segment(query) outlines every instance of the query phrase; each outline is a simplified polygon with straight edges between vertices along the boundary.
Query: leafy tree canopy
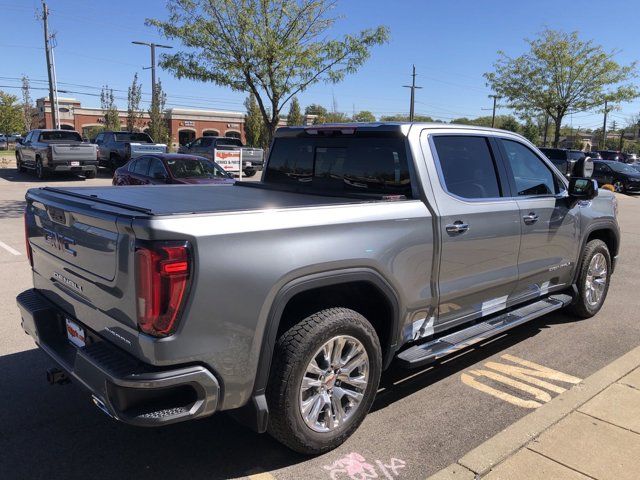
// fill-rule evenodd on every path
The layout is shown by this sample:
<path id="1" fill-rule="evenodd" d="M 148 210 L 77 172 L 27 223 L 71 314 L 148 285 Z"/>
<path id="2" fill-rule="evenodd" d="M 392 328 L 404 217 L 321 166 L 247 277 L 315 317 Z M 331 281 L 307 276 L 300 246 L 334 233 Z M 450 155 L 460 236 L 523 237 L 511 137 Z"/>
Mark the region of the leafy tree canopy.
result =
<path id="1" fill-rule="evenodd" d="M 21 106 L 18 102 L 18 98 L 16 96 L 0 91 L 0 134 L 12 134 L 24 131 L 24 120 Z"/>
<path id="2" fill-rule="evenodd" d="M 533 111 L 543 112 L 554 120 L 555 126 L 554 146 L 558 145 L 561 124 L 565 115 L 575 112 L 589 110 L 604 104 L 605 98 L 611 104 L 632 100 L 639 95 L 637 88 L 628 82 L 635 76 L 635 63 L 624 66 L 614 61 L 617 51 L 607 52 L 600 46 L 588 41 L 581 40 L 576 32 L 569 33 L 547 29 L 542 32 L 537 39 L 527 40 L 529 51 L 517 57 L 511 57 L 502 51 L 498 52 L 499 58 L 494 64 L 494 71 L 485 73 L 488 86 L 507 101 L 509 107 L 523 114 Z"/>
<path id="3" fill-rule="evenodd" d="M 334 83 L 355 72 L 369 58 L 372 47 L 385 43 L 389 36 L 388 28 L 381 26 L 331 39 L 328 33 L 337 19 L 329 14 L 336 1 L 329 0 L 168 0 L 168 19 L 147 19 L 147 24 L 154 26 L 167 38 L 180 40 L 185 48 L 174 54 L 164 54 L 161 65 L 179 77 L 211 82 L 236 90 L 254 94 L 266 126 L 270 140 L 278 124 L 282 108 L 297 94 L 311 85 L 321 81 Z"/>

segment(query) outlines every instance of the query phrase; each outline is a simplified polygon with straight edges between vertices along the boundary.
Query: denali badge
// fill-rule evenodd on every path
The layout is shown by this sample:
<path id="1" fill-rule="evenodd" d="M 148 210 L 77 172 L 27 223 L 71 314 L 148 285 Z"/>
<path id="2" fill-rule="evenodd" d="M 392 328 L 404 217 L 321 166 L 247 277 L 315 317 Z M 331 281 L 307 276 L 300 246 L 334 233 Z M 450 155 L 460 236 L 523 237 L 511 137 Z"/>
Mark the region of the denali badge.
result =
<path id="1" fill-rule="evenodd" d="M 53 272 L 53 277 L 60 282 L 66 285 L 67 286 L 72 288 L 79 292 L 83 292 L 83 287 L 77 283 L 65 277 L 57 272 Z"/>

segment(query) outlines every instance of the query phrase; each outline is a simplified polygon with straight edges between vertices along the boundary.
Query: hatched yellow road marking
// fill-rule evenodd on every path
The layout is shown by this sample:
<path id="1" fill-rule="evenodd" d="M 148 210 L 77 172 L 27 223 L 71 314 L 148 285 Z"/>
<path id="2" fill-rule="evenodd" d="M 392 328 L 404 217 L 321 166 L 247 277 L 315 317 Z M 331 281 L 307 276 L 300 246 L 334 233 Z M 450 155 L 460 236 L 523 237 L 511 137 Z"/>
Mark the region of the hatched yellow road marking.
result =
<path id="1" fill-rule="evenodd" d="M 461 374 L 461 380 L 464 384 L 519 407 L 534 409 L 551 400 L 551 396 L 547 391 L 560 394 L 566 391 L 565 387 L 550 382 L 549 380 L 576 385 L 581 382 L 580 378 L 560 372 L 506 353 L 500 357 L 512 363 L 485 362 L 484 369 L 475 369 Z M 491 386 L 479 380 L 483 377 L 493 381 L 496 386 Z M 510 387 L 511 392 L 507 392 L 495 387 L 500 384 Z M 535 400 L 525 398 L 531 395 Z M 517 391 L 522 392 L 522 396 L 517 395 Z"/>

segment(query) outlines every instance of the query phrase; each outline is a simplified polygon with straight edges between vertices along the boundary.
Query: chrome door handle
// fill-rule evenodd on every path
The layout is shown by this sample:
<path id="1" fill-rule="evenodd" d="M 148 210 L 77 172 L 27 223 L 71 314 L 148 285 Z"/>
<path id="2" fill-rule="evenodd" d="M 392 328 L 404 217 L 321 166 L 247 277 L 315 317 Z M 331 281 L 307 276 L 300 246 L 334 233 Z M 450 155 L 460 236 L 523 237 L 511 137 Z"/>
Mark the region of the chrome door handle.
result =
<path id="1" fill-rule="evenodd" d="M 465 232 L 469 229 L 469 225 L 460 221 L 457 221 L 452 224 L 450 224 L 446 225 L 446 229 L 447 233 L 452 234 L 460 234 Z"/>
<path id="2" fill-rule="evenodd" d="M 533 212 L 531 212 L 527 215 L 523 216 L 524 223 L 528 225 L 531 225 L 537 222 L 539 218 L 538 215 Z"/>

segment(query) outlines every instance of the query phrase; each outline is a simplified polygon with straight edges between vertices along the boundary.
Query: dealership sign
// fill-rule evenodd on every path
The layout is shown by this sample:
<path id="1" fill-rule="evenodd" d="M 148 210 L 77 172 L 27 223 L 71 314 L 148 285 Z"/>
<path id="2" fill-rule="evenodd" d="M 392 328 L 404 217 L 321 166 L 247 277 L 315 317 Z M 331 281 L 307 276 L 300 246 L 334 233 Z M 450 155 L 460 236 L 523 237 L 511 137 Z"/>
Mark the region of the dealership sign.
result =
<path id="1" fill-rule="evenodd" d="M 240 168 L 242 161 L 242 150 L 219 150 L 215 149 L 214 152 L 214 161 L 223 168 L 226 172 L 240 172 L 241 168 Z"/>

